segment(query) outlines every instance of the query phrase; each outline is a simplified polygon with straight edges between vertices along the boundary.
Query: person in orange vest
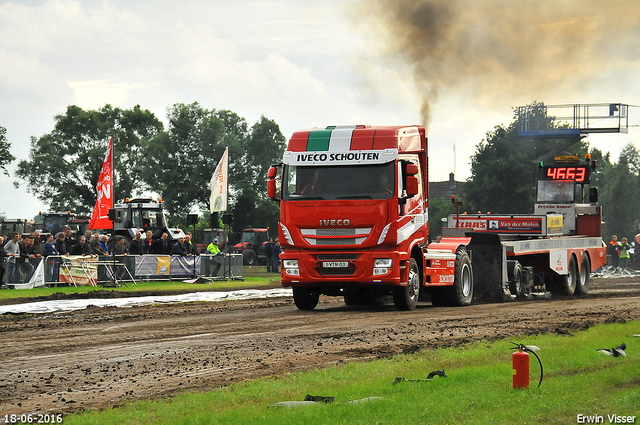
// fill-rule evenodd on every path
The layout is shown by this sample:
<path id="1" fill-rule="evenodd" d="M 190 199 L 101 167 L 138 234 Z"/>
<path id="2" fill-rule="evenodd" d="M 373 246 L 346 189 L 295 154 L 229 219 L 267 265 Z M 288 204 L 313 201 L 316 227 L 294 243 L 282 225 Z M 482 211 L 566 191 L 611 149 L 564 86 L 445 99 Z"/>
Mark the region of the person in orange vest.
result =
<path id="1" fill-rule="evenodd" d="M 619 265 L 619 245 L 617 241 L 617 236 L 613 235 L 611 241 L 607 247 L 607 256 L 611 258 L 611 265 L 616 269 Z"/>

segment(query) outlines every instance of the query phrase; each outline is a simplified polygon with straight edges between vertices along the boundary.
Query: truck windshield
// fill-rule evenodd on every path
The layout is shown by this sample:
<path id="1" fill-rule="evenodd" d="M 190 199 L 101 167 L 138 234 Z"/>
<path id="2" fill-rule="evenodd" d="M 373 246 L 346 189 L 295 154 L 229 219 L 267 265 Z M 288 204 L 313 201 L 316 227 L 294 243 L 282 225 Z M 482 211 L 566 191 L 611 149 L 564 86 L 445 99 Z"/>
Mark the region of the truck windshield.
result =
<path id="1" fill-rule="evenodd" d="M 241 238 L 241 242 L 243 243 L 248 242 L 254 244 L 252 243 L 256 243 L 256 233 L 250 232 L 246 232 L 242 234 Z"/>
<path id="2" fill-rule="evenodd" d="M 392 197 L 396 190 L 394 161 L 385 164 L 364 165 L 326 166 L 299 166 L 291 165 L 285 166 L 282 194 L 284 200 L 303 200 L 322 199 L 326 200 L 343 199 L 388 199 Z"/>
<path id="3" fill-rule="evenodd" d="M 64 230 L 65 227 L 70 218 L 70 217 L 66 215 L 59 216 L 47 215 L 43 220 L 43 228 L 44 232 L 55 234 Z"/>
<path id="4" fill-rule="evenodd" d="M 141 227 L 162 228 L 167 227 L 165 219 L 161 208 L 143 208 L 138 209 L 132 209 L 132 223 L 133 227 Z"/>
<path id="5" fill-rule="evenodd" d="M 569 203 L 573 203 L 577 199 L 581 201 L 579 193 L 581 187 L 572 180 L 538 180 L 537 201 L 542 202 Z"/>
<path id="6" fill-rule="evenodd" d="M 259 231 L 255 232 L 243 232 L 241 238 L 241 242 L 243 243 L 248 242 L 252 244 L 256 244 L 256 243 L 260 244 L 266 242 L 267 240 L 267 232 L 262 231 Z"/>

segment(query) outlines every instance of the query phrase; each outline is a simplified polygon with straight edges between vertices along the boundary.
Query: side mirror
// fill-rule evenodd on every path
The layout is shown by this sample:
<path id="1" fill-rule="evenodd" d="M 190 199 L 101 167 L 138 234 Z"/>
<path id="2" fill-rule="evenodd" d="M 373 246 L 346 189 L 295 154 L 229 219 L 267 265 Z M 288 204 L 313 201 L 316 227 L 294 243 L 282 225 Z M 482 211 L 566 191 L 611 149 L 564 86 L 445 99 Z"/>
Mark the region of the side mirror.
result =
<path id="1" fill-rule="evenodd" d="M 405 180 L 405 190 L 407 197 L 412 197 L 419 193 L 418 186 L 418 179 L 417 175 L 419 171 L 418 167 L 415 163 L 407 162 L 405 170 L 406 175 Z"/>
<path id="2" fill-rule="evenodd" d="M 416 164 L 412 163 L 408 163 L 406 167 L 406 174 L 409 176 L 414 176 L 418 174 L 418 167 Z"/>
<path id="3" fill-rule="evenodd" d="M 598 191 L 596 187 L 593 187 L 589 188 L 589 202 L 592 203 L 597 203 L 598 201 Z"/>
<path id="4" fill-rule="evenodd" d="M 271 166 L 268 171 L 267 179 L 268 177 L 267 186 L 267 194 L 270 199 L 275 200 L 276 200 L 276 183 L 275 178 L 277 174 L 277 167 L 275 166 Z"/>
<path id="5" fill-rule="evenodd" d="M 275 179 L 269 179 L 267 183 L 267 187 L 268 197 L 271 199 L 275 200 L 276 196 L 276 184 Z"/>
<path id="6" fill-rule="evenodd" d="M 416 176 L 414 175 L 410 175 L 412 176 L 407 176 L 406 181 L 406 188 L 405 186 L 406 193 L 408 197 L 412 197 L 418 194 L 418 180 Z"/>

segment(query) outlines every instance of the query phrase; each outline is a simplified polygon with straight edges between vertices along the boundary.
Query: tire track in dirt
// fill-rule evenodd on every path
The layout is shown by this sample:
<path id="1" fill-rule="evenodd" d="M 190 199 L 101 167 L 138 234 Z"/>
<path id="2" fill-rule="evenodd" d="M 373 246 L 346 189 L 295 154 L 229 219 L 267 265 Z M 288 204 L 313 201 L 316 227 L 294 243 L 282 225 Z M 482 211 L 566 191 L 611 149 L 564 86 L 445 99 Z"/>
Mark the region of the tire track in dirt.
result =
<path id="1" fill-rule="evenodd" d="M 579 299 L 541 299 L 528 302 L 476 304 L 459 308 L 445 308 L 422 305 L 412 312 L 398 312 L 390 305 L 353 308 L 345 306 L 340 299 L 322 297 L 319 307 L 313 312 L 297 311 L 291 299 L 240 301 L 236 302 L 146 306 L 123 309 L 113 308 L 92 308 L 79 312 L 41 316 L 0 317 L 0 354 L 4 365 L 0 373 L 0 414 L 70 412 L 121 404 L 124 400 L 164 397 L 183 391 L 207 390 L 241 380 L 327 366 L 355 360 L 365 360 L 486 339 L 491 340 L 519 334 L 563 333 L 586 328 L 597 324 L 640 319 L 640 282 L 594 282 L 595 295 Z M 626 296 L 620 296 L 619 289 L 626 290 Z"/>

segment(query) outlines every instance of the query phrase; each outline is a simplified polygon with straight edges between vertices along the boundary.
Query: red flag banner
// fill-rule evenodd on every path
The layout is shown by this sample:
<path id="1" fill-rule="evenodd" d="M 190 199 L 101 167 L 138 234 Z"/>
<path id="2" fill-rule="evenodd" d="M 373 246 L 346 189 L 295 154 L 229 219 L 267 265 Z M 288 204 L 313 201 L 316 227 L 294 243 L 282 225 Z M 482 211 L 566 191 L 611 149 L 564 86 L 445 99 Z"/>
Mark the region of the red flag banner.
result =
<path id="1" fill-rule="evenodd" d="M 113 206 L 113 137 L 111 137 L 97 186 L 97 199 L 89 227 L 89 229 L 112 229 L 112 222 L 108 217 L 108 212 Z"/>

